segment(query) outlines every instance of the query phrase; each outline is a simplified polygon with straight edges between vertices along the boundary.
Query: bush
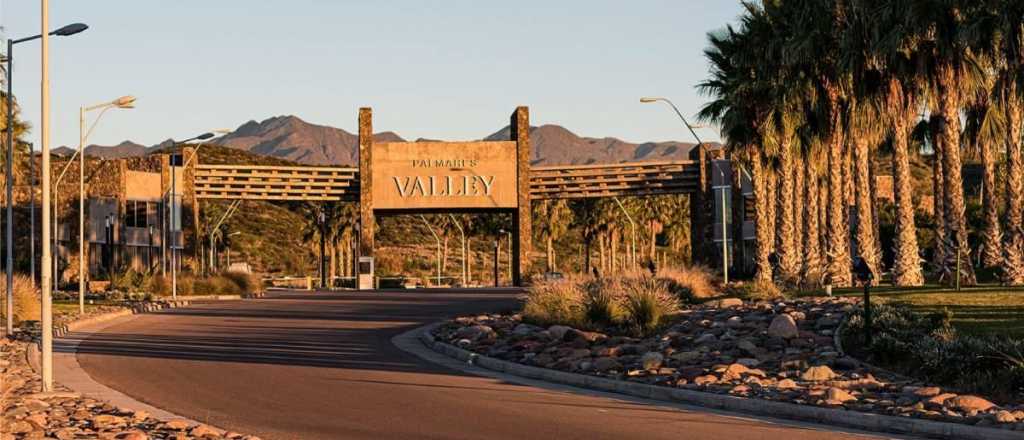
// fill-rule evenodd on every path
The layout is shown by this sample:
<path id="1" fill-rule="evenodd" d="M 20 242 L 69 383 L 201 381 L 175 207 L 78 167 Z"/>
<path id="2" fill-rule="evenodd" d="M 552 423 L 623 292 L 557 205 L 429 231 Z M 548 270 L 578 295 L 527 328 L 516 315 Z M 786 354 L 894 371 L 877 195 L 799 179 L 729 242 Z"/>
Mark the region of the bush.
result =
<path id="1" fill-rule="evenodd" d="M 154 296 L 171 296 L 171 283 L 164 275 L 153 275 L 148 278 L 146 286 L 146 290 Z M 179 283 L 179 288 L 180 290 L 182 280 L 180 278 Z"/>
<path id="2" fill-rule="evenodd" d="M 593 327 L 598 328 L 615 325 L 621 321 L 622 315 L 622 286 L 620 280 L 609 278 L 585 280 L 582 288 L 584 293 L 582 300 L 583 316 L 586 323 Z"/>
<path id="3" fill-rule="evenodd" d="M 531 287 L 524 305 L 523 314 L 526 320 L 539 325 L 549 325 L 556 324 L 578 326 L 584 323 L 583 309 L 582 305 L 583 293 L 579 280 L 573 277 L 568 277 L 563 279 L 543 281 Z"/>
<path id="4" fill-rule="evenodd" d="M 845 348 L 871 361 L 926 381 L 953 388 L 965 393 L 977 393 L 998 401 L 1009 401 L 1024 398 L 1024 341 L 992 335 L 984 336 L 959 335 L 950 325 L 952 315 L 949 311 L 925 314 L 916 313 L 906 306 L 881 304 L 872 306 L 873 342 L 865 348 L 863 308 L 856 309 L 848 321 L 843 340 Z"/>
<path id="5" fill-rule="evenodd" d="M 229 271 L 224 274 L 224 277 L 232 281 L 238 288 L 241 294 L 248 295 L 262 292 L 262 287 L 261 280 L 256 275 L 242 272 Z"/>
<path id="6" fill-rule="evenodd" d="M 113 273 L 111 276 L 111 282 L 110 287 L 114 290 L 127 293 L 138 292 L 143 285 L 143 275 L 137 271 L 129 269 L 119 273 Z"/>
<path id="7" fill-rule="evenodd" d="M 677 297 L 669 292 L 666 281 L 648 276 L 625 279 L 623 283 L 625 293 L 624 302 L 624 320 L 632 329 L 636 333 L 640 335 L 647 335 L 657 330 L 666 318 L 679 310 L 679 301 Z"/>
<path id="8" fill-rule="evenodd" d="M 735 285 L 729 288 L 727 294 L 729 295 L 748 300 L 766 300 L 783 298 L 787 295 L 774 283 L 769 281 L 754 281 Z"/>
<path id="9" fill-rule="evenodd" d="M 41 319 L 41 298 L 37 291 L 32 287 L 31 281 L 28 277 L 16 274 L 13 278 L 13 310 L 14 318 L 13 322 L 16 324 L 22 321 L 37 321 Z M 0 304 L 3 304 L 2 312 L 6 314 L 6 306 L 5 302 L 7 297 L 6 280 L 6 273 L 0 273 Z"/>
<path id="10" fill-rule="evenodd" d="M 656 277 L 665 281 L 669 291 L 677 295 L 682 301 L 695 302 L 721 295 L 714 283 L 714 274 L 706 267 L 697 265 L 687 267 L 671 266 L 657 269 Z"/>

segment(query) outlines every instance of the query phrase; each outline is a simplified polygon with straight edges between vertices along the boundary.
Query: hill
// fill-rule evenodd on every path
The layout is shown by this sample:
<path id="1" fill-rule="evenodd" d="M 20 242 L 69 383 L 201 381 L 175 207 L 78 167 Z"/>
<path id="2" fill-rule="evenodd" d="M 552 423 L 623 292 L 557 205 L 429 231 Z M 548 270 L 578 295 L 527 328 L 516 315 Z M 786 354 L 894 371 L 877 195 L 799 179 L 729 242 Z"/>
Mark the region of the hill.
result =
<path id="1" fill-rule="evenodd" d="M 358 158 L 358 136 L 340 128 L 309 123 L 295 116 L 275 116 L 262 121 L 248 121 L 230 133 L 215 139 L 211 143 L 258 155 L 277 158 L 308 165 L 356 165 Z M 531 128 L 532 154 L 531 164 L 538 165 L 611 163 L 619 162 L 685 159 L 694 144 L 683 142 L 653 142 L 633 143 L 611 137 L 600 138 L 582 137 L 559 125 L 544 125 Z M 160 148 L 163 144 L 147 147 L 126 140 L 119 145 L 108 147 L 90 145 L 86 154 L 108 159 L 141 155 Z M 397 133 L 388 131 L 374 134 L 376 142 L 401 142 L 406 140 Z M 482 140 L 509 140 L 509 127 L 505 126 Z M 62 147 L 55 150 L 58 154 L 71 154 L 73 149 Z"/>

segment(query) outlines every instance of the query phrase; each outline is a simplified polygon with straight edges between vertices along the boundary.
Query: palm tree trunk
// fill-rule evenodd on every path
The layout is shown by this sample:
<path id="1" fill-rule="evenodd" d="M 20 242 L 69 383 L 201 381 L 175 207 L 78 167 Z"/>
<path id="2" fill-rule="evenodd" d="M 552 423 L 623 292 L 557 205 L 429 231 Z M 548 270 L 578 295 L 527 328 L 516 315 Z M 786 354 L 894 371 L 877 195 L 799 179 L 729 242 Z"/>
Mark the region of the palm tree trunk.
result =
<path id="1" fill-rule="evenodd" d="M 952 65 L 942 64 L 937 68 L 939 90 L 938 97 L 940 122 L 939 143 L 943 145 L 943 158 L 945 197 L 945 209 L 946 225 L 949 230 L 949 235 L 952 239 L 957 258 L 947 258 L 947 272 L 956 275 L 956 271 L 960 270 L 960 284 L 976 285 L 974 269 L 970 262 L 970 250 L 967 233 L 962 175 L 962 165 L 960 157 L 960 108 L 956 80 Z M 960 261 L 958 270 L 956 260 Z"/>
<path id="2" fill-rule="evenodd" d="M 821 258 L 823 266 L 822 276 L 824 277 L 828 272 L 828 233 L 826 229 L 828 224 L 828 206 L 829 202 L 828 193 L 828 179 L 824 176 L 820 176 L 815 183 L 818 197 L 818 204 L 819 244 L 819 257 Z M 825 157 L 827 160 L 827 152 Z"/>
<path id="3" fill-rule="evenodd" d="M 832 285 L 840 287 L 852 285 L 851 260 L 850 256 L 848 219 L 845 205 L 848 198 L 844 195 L 843 166 L 844 162 L 843 158 L 844 134 L 839 111 L 838 86 L 827 83 L 826 90 L 829 95 L 830 113 L 830 137 L 828 141 L 828 191 L 829 195 L 827 239 L 828 247 L 828 273 Z"/>
<path id="4" fill-rule="evenodd" d="M 806 233 L 806 229 L 802 227 L 803 221 L 801 217 L 803 209 L 803 202 L 806 198 L 807 188 L 805 177 L 806 164 L 808 159 L 801 153 L 796 153 L 793 172 L 794 178 L 794 195 L 793 199 L 794 211 L 794 235 L 793 240 L 797 263 L 796 264 L 796 278 L 800 286 L 806 281 L 802 279 L 803 268 L 803 264 L 805 257 L 803 250 L 804 237 Z"/>
<path id="5" fill-rule="evenodd" d="M 1024 284 L 1024 223 L 1024 216 L 1022 212 L 1022 192 L 1024 184 L 1024 163 L 1022 163 L 1021 124 L 1024 117 L 1024 104 L 1017 95 L 1016 84 L 1011 81 L 1006 108 L 1008 133 L 1006 148 L 1007 154 L 1006 203 L 1006 232 L 1004 244 L 1004 282 L 1011 285 L 1019 285 Z"/>
<path id="6" fill-rule="evenodd" d="M 996 183 L 996 163 L 995 154 L 990 144 L 979 136 L 978 140 L 984 168 L 983 199 L 983 205 L 985 221 L 984 231 L 982 237 L 982 266 L 989 268 L 998 268 L 1002 262 L 1000 223 L 998 212 L 999 204 Z"/>
<path id="7" fill-rule="evenodd" d="M 777 207 L 776 244 L 779 263 L 779 276 L 782 283 L 792 285 L 798 281 L 799 263 L 799 255 L 796 250 L 795 234 L 796 234 L 794 193 L 794 155 L 790 147 L 789 142 L 784 140 L 779 158 Z"/>
<path id="8" fill-rule="evenodd" d="M 766 188 L 765 194 L 766 198 L 765 203 L 765 210 L 766 228 L 771 237 L 768 242 L 768 253 L 771 254 L 777 251 L 776 242 L 777 205 L 776 200 L 778 191 L 777 190 L 778 177 L 771 160 L 767 160 L 764 169 Z"/>
<path id="9" fill-rule="evenodd" d="M 606 247 L 606 243 L 605 234 L 601 233 L 598 237 L 599 253 L 599 266 L 602 273 L 607 273 Z"/>
<path id="10" fill-rule="evenodd" d="M 853 160 L 854 166 L 855 203 L 857 215 L 857 221 L 856 238 L 859 254 L 875 276 L 876 284 L 881 274 L 881 258 L 874 235 L 875 229 L 873 222 L 872 207 L 872 197 L 870 179 L 870 153 L 869 140 L 864 137 L 858 137 L 854 142 Z"/>
<path id="11" fill-rule="evenodd" d="M 913 189 L 908 147 L 909 123 L 916 116 L 912 106 L 894 106 L 902 111 L 903 118 L 894 118 L 895 124 L 893 128 L 893 166 L 894 180 L 893 184 L 896 213 L 895 224 L 893 274 L 893 283 L 898 286 L 920 286 L 924 281 L 920 263 L 919 250 L 914 219 Z M 892 94 L 902 97 L 901 89 L 897 89 Z M 894 82 L 892 86 L 899 87 L 899 83 Z"/>
<path id="12" fill-rule="evenodd" d="M 807 158 L 804 162 L 805 185 L 804 198 L 803 228 L 805 231 L 803 245 L 804 260 L 803 273 L 804 283 L 814 286 L 820 285 L 822 272 L 821 256 L 820 252 L 821 246 L 819 223 L 819 200 L 820 194 L 818 180 L 813 158 Z"/>
<path id="13" fill-rule="evenodd" d="M 759 152 L 753 146 L 751 156 L 753 180 L 753 192 L 755 199 L 755 262 L 756 266 L 755 279 L 760 282 L 771 282 L 773 277 L 769 259 L 771 253 L 772 231 L 770 226 L 768 205 L 771 205 L 771 200 L 768 196 L 768 181 L 767 170 L 763 163 L 763 159 Z"/>
<path id="14" fill-rule="evenodd" d="M 946 240 L 947 232 L 945 212 L 945 194 L 946 190 L 943 183 L 943 156 L 943 145 L 939 142 L 938 129 L 939 117 L 934 112 L 929 121 L 930 129 L 929 128 L 930 138 L 933 148 L 932 180 L 933 186 L 933 215 L 935 223 L 933 255 L 933 265 L 937 273 L 941 273 L 945 263 L 946 256 L 949 252 Z"/>

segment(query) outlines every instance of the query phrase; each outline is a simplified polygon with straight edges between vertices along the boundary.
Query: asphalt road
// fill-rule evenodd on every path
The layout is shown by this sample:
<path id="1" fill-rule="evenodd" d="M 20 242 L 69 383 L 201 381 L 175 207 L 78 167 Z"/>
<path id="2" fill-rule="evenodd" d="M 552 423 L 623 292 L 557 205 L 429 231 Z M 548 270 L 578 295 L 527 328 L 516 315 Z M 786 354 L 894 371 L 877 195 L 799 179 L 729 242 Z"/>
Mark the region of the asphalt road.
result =
<path id="1" fill-rule="evenodd" d="M 867 436 L 832 432 L 800 424 L 777 423 L 590 395 L 525 386 L 447 369 L 400 350 L 390 342 L 393 336 L 452 315 L 512 309 L 516 304 L 515 295 L 508 293 L 412 292 L 367 294 L 341 293 L 280 293 L 262 299 L 199 305 L 141 316 L 98 333 L 81 343 L 78 357 L 83 369 L 99 382 L 149 404 L 217 426 L 270 439 L 401 439 L 424 438 L 449 439 L 730 439 L 863 439 Z"/>

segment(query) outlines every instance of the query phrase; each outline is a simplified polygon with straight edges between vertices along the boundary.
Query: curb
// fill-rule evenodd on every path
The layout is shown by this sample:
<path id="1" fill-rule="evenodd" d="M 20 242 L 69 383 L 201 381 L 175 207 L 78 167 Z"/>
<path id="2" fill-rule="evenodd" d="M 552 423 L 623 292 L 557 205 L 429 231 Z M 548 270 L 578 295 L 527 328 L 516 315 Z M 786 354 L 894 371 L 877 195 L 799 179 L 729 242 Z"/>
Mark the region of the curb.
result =
<path id="1" fill-rule="evenodd" d="M 749 414 L 851 428 L 867 431 L 911 435 L 952 440 L 1024 440 L 1024 433 L 1013 431 L 934 421 L 793 404 L 759 399 L 754 399 L 616 380 L 519 364 L 474 353 L 436 339 L 432 331 L 442 324 L 436 323 L 422 329 L 419 339 L 429 349 L 455 359 L 490 370 L 531 379 L 535 379 L 599 391 L 611 392 L 655 400 L 681 403 Z"/>
<path id="2" fill-rule="evenodd" d="M 54 327 L 54 337 L 56 338 L 65 336 L 69 333 L 89 325 L 98 324 L 128 315 L 159 311 L 166 308 L 175 308 L 187 306 L 191 303 L 191 298 L 188 300 L 167 301 L 135 304 L 130 307 L 120 311 L 110 312 L 75 321 Z"/>

